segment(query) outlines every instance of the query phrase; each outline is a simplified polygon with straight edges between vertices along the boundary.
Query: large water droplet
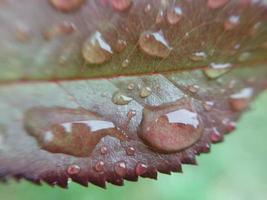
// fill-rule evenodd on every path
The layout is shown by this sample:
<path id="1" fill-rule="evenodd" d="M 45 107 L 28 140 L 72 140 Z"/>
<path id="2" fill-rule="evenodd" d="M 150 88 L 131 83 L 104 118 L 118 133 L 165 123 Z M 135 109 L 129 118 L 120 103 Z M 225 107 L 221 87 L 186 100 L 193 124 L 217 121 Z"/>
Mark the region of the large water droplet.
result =
<path id="1" fill-rule="evenodd" d="M 129 9 L 132 4 L 132 0 L 111 0 L 111 5 L 112 3 L 113 8 L 119 11 L 124 11 Z"/>
<path id="2" fill-rule="evenodd" d="M 50 0 L 51 4 L 57 9 L 64 12 L 68 12 L 73 11 L 77 9 L 83 4 L 84 0 Z"/>
<path id="3" fill-rule="evenodd" d="M 113 122 L 105 120 L 99 116 L 84 109 L 70 109 L 59 107 L 48 108 L 44 107 L 36 107 L 27 111 L 24 116 L 24 124 L 25 128 L 29 134 L 36 138 L 37 141 L 42 149 L 55 153 L 63 153 L 81 157 L 89 156 L 101 139 L 107 135 L 118 138 L 120 140 L 126 140 L 127 136 L 118 128 L 114 124 Z"/>
<path id="4" fill-rule="evenodd" d="M 125 95 L 120 92 L 115 92 L 112 98 L 112 102 L 115 104 L 120 105 L 127 105 L 129 102 L 133 100 L 132 98 Z"/>
<path id="5" fill-rule="evenodd" d="M 148 168 L 148 166 L 142 163 L 138 163 L 136 166 L 135 171 L 137 176 L 138 175 L 139 176 L 145 174 L 147 172 Z"/>
<path id="6" fill-rule="evenodd" d="M 207 5 L 210 9 L 216 9 L 221 7 L 228 3 L 229 0 L 208 0 Z"/>
<path id="7" fill-rule="evenodd" d="M 253 89 L 251 88 L 245 88 L 243 89 L 237 93 L 230 96 L 229 103 L 231 107 L 234 111 L 242 111 L 248 107 L 250 100 L 252 97 L 254 93 Z"/>
<path id="8" fill-rule="evenodd" d="M 204 52 L 197 52 L 193 53 L 189 58 L 193 61 L 197 61 L 195 62 L 202 61 L 206 60 L 207 56 L 208 55 Z"/>
<path id="9" fill-rule="evenodd" d="M 169 44 L 164 35 L 162 31 L 161 30 L 157 32 L 151 32 L 149 31 L 142 33 L 139 39 L 139 45 L 141 49 L 142 50 L 149 55 L 161 58 L 166 58 L 169 54 L 172 49 L 169 45 Z"/>
<path id="10" fill-rule="evenodd" d="M 167 20 L 169 24 L 174 25 L 178 23 L 182 17 L 183 13 L 182 8 L 178 6 L 174 6 L 176 7 L 170 7 L 167 11 Z"/>
<path id="11" fill-rule="evenodd" d="M 83 45 L 82 52 L 84 58 L 87 63 L 92 64 L 100 64 L 105 62 L 111 59 L 113 52 L 110 45 L 107 42 L 103 37 L 101 33 L 97 31 L 98 32 L 93 33 L 84 43 Z"/>
<path id="12" fill-rule="evenodd" d="M 161 105 L 161 106 L 145 108 L 141 125 L 141 128 L 138 134 L 142 139 L 154 149 L 160 151 L 167 152 L 176 152 L 184 149 L 189 147 L 199 140 L 202 134 L 203 130 L 203 124 L 198 115 L 192 107 L 191 101 L 187 99 L 183 99 L 170 105 Z"/>
<path id="13" fill-rule="evenodd" d="M 206 69 L 204 69 L 204 73 L 208 78 L 215 79 L 223 75 L 231 70 L 232 66 L 232 64 L 230 63 L 212 63 L 208 66 L 210 67 Z"/>
<path id="14" fill-rule="evenodd" d="M 139 94 L 141 98 L 145 98 L 151 95 L 152 91 L 153 90 L 149 87 L 143 87 L 142 89 L 141 87 L 140 93 L 141 94 Z"/>
<path id="15" fill-rule="evenodd" d="M 104 169 L 105 163 L 102 161 L 100 161 L 96 163 L 94 167 L 95 171 L 100 172 L 102 172 Z"/>

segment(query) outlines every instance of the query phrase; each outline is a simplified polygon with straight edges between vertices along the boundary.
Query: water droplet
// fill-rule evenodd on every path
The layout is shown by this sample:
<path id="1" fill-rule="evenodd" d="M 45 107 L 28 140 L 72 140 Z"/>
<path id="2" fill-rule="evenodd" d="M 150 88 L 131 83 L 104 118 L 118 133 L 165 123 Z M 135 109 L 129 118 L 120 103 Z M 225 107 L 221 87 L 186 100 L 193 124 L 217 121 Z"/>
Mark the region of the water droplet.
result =
<path id="1" fill-rule="evenodd" d="M 134 147 L 128 147 L 126 150 L 127 155 L 130 156 L 131 156 L 135 155 L 135 151 L 136 151 Z"/>
<path id="2" fill-rule="evenodd" d="M 148 169 L 148 166 L 142 163 L 138 163 L 136 166 L 135 171 L 137 176 L 138 176 L 142 175 L 146 173 Z"/>
<path id="3" fill-rule="evenodd" d="M 141 94 L 139 94 L 141 98 L 145 98 L 151 95 L 152 91 L 153 90 L 149 87 L 143 87 L 142 89 L 141 87 L 140 93 Z"/>
<path id="4" fill-rule="evenodd" d="M 67 170 L 67 173 L 70 175 L 75 175 L 79 173 L 81 169 L 78 165 L 74 164 L 72 165 L 70 165 Z"/>
<path id="5" fill-rule="evenodd" d="M 112 98 L 112 102 L 115 104 L 120 105 L 126 105 L 133 100 L 132 98 L 125 95 L 120 92 L 115 92 Z"/>
<path id="6" fill-rule="evenodd" d="M 206 60 L 207 56 L 208 55 L 204 52 L 196 52 L 192 54 L 189 58 L 193 61 L 198 62 L 198 61 L 202 61 Z"/>
<path id="7" fill-rule="evenodd" d="M 124 68 L 128 67 L 129 63 L 130 63 L 129 59 L 125 59 L 122 63 L 122 67 Z"/>
<path id="8" fill-rule="evenodd" d="M 103 137 L 108 136 L 115 137 L 121 140 L 125 141 L 127 137 L 124 132 L 117 128 L 113 122 L 104 119 L 96 114 L 83 109 L 71 109 L 59 107 L 45 108 L 47 107 L 35 107 L 27 111 L 24 116 L 24 126 L 27 132 L 36 139 L 41 148 L 53 153 L 62 153 L 80 157 L 88 157 Z"/>
<path id="9" fill-rule="evenodd" d="M 207 4 L 208 8 L 212 9 L 216 9 L 221 7 L 228 3 L 230 1 L 228 0 L 208 0 Z"/>
<path id="10" fill-rule="evenodd" d="M 227 30 L 231 30 L 233 29 L 240 24 L 240 16 L 235 15 L 231 15 L 225 22 L 224 24 L 224 28 L 227 32 Z"/>
<path id="11" fill-rule="evenodd" d="M 95 171 L 100 172 L 101 172 L 105 169 L 104 168 L 105 165 L 103 161 L 99 161 L 99 163 L 98 161 L 94 167 Z"/>
<path id="12" fill-rule="evenodd" d="M 174 6 L 176 7 L 172 7 L 167 10 L 167 20 L 169 24 L 174 25 L 178 23 L 181 19 L 183 14 L 182 8 L 178 6 Z"/>
<path id="13" fill-rule="evenodd" d="M 84 1 L 85 0 L 50 0 L 51 3 L 56 9 L 64 12 L 68 12 L 73 11 L 79 8 L 80 8 Z"/>
<path id="14" fill-rule="evenodd" d="M 111 3 L 114 9 L 118 10 L 119 11 L 125 11 L 129 9 L 132 4 L 132 0 L 112 0 Z"/>
<path id="15" fill-rule="evenodd" d="M 213 143 L 217 143 L 222 141 L 223 139 L 223 137 L 221 133 L 215 128 L 213 128 L 211 132 L 210 138 Z"/>
<path id="16" fill-rule="evenodd" d="M 209 112 L 210 110 L 211 112 L 213 105 L 214 107 L 214 102 L 210 101 L 208 101 L 204 102 L 204 106 L 203 104 L 205 110 Z"/>
<path id="17" fill-rule="evenodd" d="M 236 128 L 236 123 L 233 121 L 227 118 L 223 120 L 222 123 L 223 124 L 226 126 L 226 133 L 228 133 L 233 132 Z"/>
<path id="18" fill-rule="evenodd" d="M 119 177 L 124 177 L 125 176 L 127 171 L 126 164 L 124 161 L 120 161 L 115 164 L 115 169 L 114 167 L 116 174 L 117 172 L 117 175 L 121 176 Z"/>
<path id="19" fill-rule="evenodd" d="M 232 64 L 230 63 L 211 63 L 209 67 L 210 68 L 204 69 L 204 73 L 207 77 L 211 79 L 215 79 L 225 74 L 231 70 L 232 66 Z"/>
<path id="20" fill-rule="evenodd" d="M 162 23 L 164 20 L 164 11 L 163 10 L 159 10 L 158 14 L 157 14 L 155 22 L 158 24 Z"/>
<path id="21" fill-rule="evenodd" d="M 243 89 L 237 93 L 230 96 L 229 103 L 231 107 L 234 111 L 242 111 L 246 109 L 248 107 L 250 100 L 252 97 L 254 93 L 253 89 L 251 88 L 246 88 L 244 89 Z"/>
<path id="22" fill-rule="evenodd" d="M 141 49 L 142 50 L 149 55 L 161 58 L 166 58 L 169 54 L 172 49 L 169 45 L 169 44 L 165 37 L 164 36 L 163 32 L 161 30 L 157 32 L 151 32 L 149 31 L 142 33 L 139 39 L 139 45 Z"/>
<path id="23" fill-rule="evenodd" d="M 65 21 L 61 23 L 53 26 L 48 30 L 43 33 L 43 35 L 44 39 L 49 41 L 50 40 L 57 36 L 59 36 L 65 34 L 69 34 L 73 33 L 76 29 L 75 25 L 71 22 L 70 22 Z"/>
<path id="24" fill-rule="evenodd" d="M 197 93 L 199 90 L 200 89 L 198 85 L 190 85 L 189 84 L 188 89 L 191 93 Z"/>
<path id="25" fill-rule="evenodd" d="M 244 52 L 240 54 L 238 58 L 238 61 L 243 62 L 248 61 L 251 57 L 251 53 L 249 52 Z"/>
<path id="26" fill-rule="evenodd" d="M 130 90 L 133 90 L 135 88 L 135 84 L 133 83 L 129 83 L 127 87 L 129 91 Z"/>
<path id="27" fill-rule="evenodd" d="M 150 12 L 152 8 L 151 5 L 152 4 L 148 4 L 145 6 L 145 10 L 144 8 L 145 13 L 146 13 Z"/>
<path id="28" fill-rule="evenodd" d="M 108 150 L 106 146 L 102 146 L 100 150 L 101 154 L 103 155 L 107 154 Z"/>
<path id="29" fill-rule="evenodd" d="M 193 111 L 192 104 L 188 99 L 184 99 L 169 105 L 164 105 L 153 107 L 145 108 L 140 130 L 138 134 L 142 139 L 152 147 L 157 150 L 165 152 L 176 152 L 184 149 L 189 147 L 199 140 L 202 134 L 203 130 L 203 124 L 199 117 L 197 113 Z"/>
<path id="30" fill-rule="evenodd" d="M 93 33 L 84 43 L 83 45 L 82 52 L 84 58 L 87 63 L 92 64 L 100 64 L 110 60 L 112 56 L 113 52 L 110 45 L 109 45 L 103 37 L 101 33 L 97 31 L 98 32 Z"/>
<path id="31" fill-rule="evenodd" d="M 119 53 L 123 52 L 126 48 L 127 46 L 127 42 L 125 40 L 119 39 L 118 38 L 115 48 L 115 50 Z"/>

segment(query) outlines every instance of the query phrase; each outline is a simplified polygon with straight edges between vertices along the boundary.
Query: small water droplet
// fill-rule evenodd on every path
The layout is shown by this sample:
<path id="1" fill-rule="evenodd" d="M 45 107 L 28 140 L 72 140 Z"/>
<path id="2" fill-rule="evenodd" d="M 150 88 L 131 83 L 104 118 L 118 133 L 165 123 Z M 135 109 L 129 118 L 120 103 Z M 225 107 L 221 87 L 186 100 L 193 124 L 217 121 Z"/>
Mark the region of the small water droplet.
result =
<path id="1" fill-rule="evenodd" d="M 161 31 L 153 32 L 148 31 L 143 33 L 142 33 L 139 39 L 139 47 L 146 53 L 151 56 L 153 56 L 161 58 L 166 58 L 169 54 L 172 49 L 169 45 L 169 44 L 165 37 L 164 36 L 163 32 L 160 30 Z"/>
<path id="2" fill-rule="evenodd" d="M 133 83 L 129 83 L 127 87 L 128 90 L 133 90 L 135 88 L 135 84 Z"/>
<path id="3" fill-rule="evenodd" d="M 207 4 L 208 8 L 212 9 L 216 9 L 221 7 L 228 3 L 230 1 L 228 0 L 208 0 Z"/>
<path id="4" fill-rule="evenodd" d="M 122 63 L 122 67 L 124 68 L 128 67 L 129 63 L 130 63 L 129 59 L 125 59 Z"/>
<path id="5" fill-rule="evenodd" d="M 126 41 L 122 39 L 118 39 L 115 47 L 115 50 L 119 53 L 123 52 L 126 48 L 127 46 L 127 42 Z"/>
<path id="6" fill-rule="evenodd" d="M 56 9 L 64 12 L 68 12 L 73 11 L 79 8 L 80 8 L 84 1 L 85 0 L 50 0 L 51 3 Z"/>
<path id="7" fill-rule="evenodd" d="M 101 154 L 103 155 L 107 154 L 108 150 L 109 149 L 105 146 L 102 146 L 100 150 Z"/>
<path id="8" fill-rule="evenodd" d="M 199 90 L 200 89 L 198 85 L 190 85 L 189 84 L 188 89 L 191 93 L 197 93 Z"/>
<path id="9" fill-rule="evenodd" d="M 245 88 L 243 89 L 237 93 L 230 96 L 229 103 L 231 107 L 234 111 L 242 111 L 246 109 L 248 107 L 250 100 L 252 97 L 254 93 L 253 89 L 251 88 Z"/>
<path id="10" fill-rule="evenodd" d="M 158 14 L 157 14 L 155 22 L 158 24 L 162 23 L 164 20 L 164 11 L 163 10 L 159 10 Z"/>
<path id="11" fill-rule="evenodd" d="M 145 13 L 146 13 L 150 12 L 152 8 L 151 5 L 152 4 L 148 4 L 145 6 L 145 10 L 144 8 Z"/>
<path id="12" fill-rule="evenodd" d="M 204 106 L 203 104 L 205 110 L 209 112 L 210 111 L 211 111 L 214 105 L 214 102 L 210 101 L 208 101 L 204 102 Z"/>
<path id="13" fill-rule="evenodd" d="M 167 20 L 169 24 L 174 25 L 178 23 L 181 19 L 183 14 L 182 8 L 178 6 L 174 6 L 176 7 L 170 7 L 167 11 Z"/>
<path id="14" fill-rule="evenodd" d="M 105 165 L 103 161 L 100 161 L 96 163 L 94 167 L 95 171 L 100 172 L 101 172 L 105 169 L 104 168 Z"/>
<path id="15" fill-rule="evenodd" d="M 228 133 L 233 132 L 236 128 L 236 123 L 233 121 L 227 118 L 223 120 L 222 123 L 223 124 L 226 126 L 226 133 Z"/>
<path id="16" fill-rule="evenodd" d="M 230 63 L 211 63 L 209 66 L 209 68 L 203 70 L 204 74 L 209 78 L 211 79 L 215 79 L 225 74 L 231 70 L 232 66 L 232 64 Z"/>
<path id="17" fill-rule="evenodd" d="M 146 173 L 148 169 L 148 166 L 142 163 L 138 163 L 136 166 L 135 171 L 137 176 L 138 176 L 142 175 Z"/>
<path id="18" fill-rule="evenodd" d="M 80 166 L 79 166 L 75 164 L 71 165 L 70 165 L 67 170 L 67 173 L 70 175 L 75 175 L 79 173 L 81 169 Z"/>
<path id="19" fill-rule="evenodd" d="M 134 147 L 128 147 L 126 150 L 127 155 L 130 156 L 131 156 L 135 155 L 135 151 L 136 151 Z"/>
<path id="20" fill-rule="evenodd" d="M 41 148 L 53 153 L 62 153 L 80 157 L 88 157 L 103 137 L 108 136 L 114 137 L 122 141 L 125 141 L 127 137 L 124 132 L 122 132 L 120 128 L 116 127 L 114 123 L 106 120 L 96 114 L 83 109 L 71 109 L 59 107 L 45 108 L 47 107 L 36 107 L 28 110 L 24 115 L 24 127 L 27 132 L 36 139 Z"/>
<path id="21" fill-rule="evenodd" d="M 223 139 L 223 137 L 221 133 L 215 128 L 213 128 L 211 132 L 210 138 L 213 143 L 217 143 L 222 141 Z"/>
<path id="22" fill-rule="evenodd" d="M 114 167 L 116 174 L 117 172 L 117 175 L 121 176 L 119 177 L 124 177 L 125 176 L 127 171 L 126 164 L 124 161 L 120 161 L 115 164 L 115 169 Z"/>
<path id="23" fill-rule="evenodd" d="M 73 33 L 76 29 L 75 25 L 71 22 L 65 21 L 61 23 L 53 26 L 44 32 L 43 31 L 43 35 L 44 39 L 48 41 L 56 37 L 57 36 L 59 36 L 65 34 L 69 34 Z"/>
<path id="24" fill-rule="evenodd" d="M 110 60 L 112 56 L 113 52 L 110 45 L 107 42 L 103 37 L 101 33 L 97 31 L 97 32 L 94 33 L 84 42 L 82 50 L 83 57 L 87 63 L 92 64 L 100 64 Z"/>
<path id="25" fill-rule="evenodd" d="M 151 95 L 152 91 L 153 90 L 149 87 L 143 87 L 142 89 L 141 87 L 140 93 L 141 94 L 139 94 L 141 98 L 145 98 Z"/>
<path id="26" fill-rule="evenodd" d="M 120 92 L 115 92 L 112 98 L 112 102 L 115 104 L 120 105 L 126 105 L 133 100 L 132 98 L 125 95 Z"/>
<path id="27" fill-rule="evenodd" d="M 132 4 L 132 0 L 111 0 L 111 3 L 114 9 L 120 11 L 124 11 L 128 10 L 131 6 Z"/>
<path id="28" fill-rule="evenodd" d="M 240 16 L 235 15 L 231 15 L 224 23 L 224 28 L 226 31 L 234 29 L 234 28 L 240 24 Z"/>
<path id="29" fill-rule="evenodd" d="M 207 54 L 204 52 L 196 52 L 192 54 L 189 58 L 193 61 L 197 62 L 206 60 L 207 58 Z"/>
<path id="30" fill-rule="evenodd" d="M 199 117 L 197 113 L 193 111 L 191 101 L 188 101 L 188 99 L 183 99 L 169 105 L 164 105 L 153 107 L 145 108 L 143 118 L 141 124 L 141 128 L 138 134 L 141 138 L 145 140 L 149 145 L 157 150 L 165 152 L 176 152 L 181 150 L 187 148 L 199 140 L 203 132 L 203 124 Z"/>

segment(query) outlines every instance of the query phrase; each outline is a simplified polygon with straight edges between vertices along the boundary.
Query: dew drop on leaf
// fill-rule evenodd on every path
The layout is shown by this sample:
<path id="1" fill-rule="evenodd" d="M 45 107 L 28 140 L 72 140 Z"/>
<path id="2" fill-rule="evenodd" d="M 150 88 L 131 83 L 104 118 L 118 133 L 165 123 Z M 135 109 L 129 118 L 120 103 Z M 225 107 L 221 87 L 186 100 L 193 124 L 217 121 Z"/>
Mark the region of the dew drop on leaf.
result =
<path id="1" fill-rule="evenodd" d="M 84 43 L 82 49 L 82 53 L 83 57 L 88 64 L 100 64 L 108 61 L 111 59 L 113 52 L 111 47 L 108 43 L 104 38 L 100 32 L 97 31 L 90 36 L 88 38 Z"/>
<path id="2" fill-rule="evenodd" d="M 124 161 L 120 161 L 114 164 L 116 165 L 114 167 L 116 174 L 120 176 L 120 177 L 124 177 L 125 176 L 127 171 L 126 164 Z"/>
<path id="3" fill-rule="evenodd" d="M 169 45 L 169 44 L 162 31 L 160 30 L 161 31 L 153 32 L 149 31 L 142 33 L 139 39 L 139 46 L 142 51 L 151 56 L 162 58 L 166 58 L 169 54 L 172 49 Z"/>
<path id="4" fill-rule="evenodd" d="M 146 143 L 154 149 L 160 151 L 167 152 L 176 152 L 184 149 L 189 147 L 199 140 L 202 134 L 203 130 L 203 124 L 199 117 L 197 113 L 193 111 L 192 106 L 189 102 L 184 102 L 187 100 L 181 100 L 172 105 L 164 105 L 146 108 L 144 110 L 143 117 L 140 130 L 138 134 Z M 181 102 L 186 103 L 182 105 Z"/>
<path id="5" fill-rule="evenodd" d="M 77 164 L 74 164 L 70 165 L 67 169 L 67 173 L 70 175 L 75 175 L 79 173 L 81 169 L 80 166 L 76 165 Z"/>
<path id="6" fill-rule="evenodd" d="M 234 28 L 240 24 L 240 16 L 235 15 L 231 15 L 224 23 L 224 28 L 226 31 L 234 29 Z"/>
<path id="7" fill-rule="evenodd" d="M 135 155 L 135 151 L 136 151 L 134 147 L 128 147 L 126 150 L 127 155 L 130 156 L 131 156 Z"/>
<path id="8" fill-rule="evenodd" d="M 148 166 L 142 163 L 138 163 L 136 166 L 135 171 L 136 175 L 140 176 L 141 175 L 145 174 L 147 172 L 148 168 Z"/>
<path id="9" fill-rule="evenodd" d="M 198 62 L 198 61 L 202 61 L 206 60 L 207 56 L 207 54 L 206 53 L 201 51 L 202 52 L 196 52 L 192 54 L 189 58 L 193 61 Z"/>
<path id="10" fill-rule="evenodd" d="M 211 63 L 208 68 L 204 69 L 203 71 L 206 76 L 211 79 L 215 79 L 223 75 L 231 70 L 232 66 L 232 64 L 230 63 Z"/>
<path id="11" fill-rule="evenodd" d="M 149 87 L 144 87 L 140 89 L 140 94 L 139 94 L 141 98 L 145 98 L 151 95 L 152 91 L 153 90 Z"/>
<path id="12" fill-rule="evenodd" d="M 217 143 L 222 141 L 223 139 L 223 137 L 221 133 L 215 128 L 213 128 L 211 132 L 210 138 L 213 143 Z"/>
<path id="13" fill-rule="evenodd" d="M 80 8 L 84 1 L 85 0 L 50 0 L 51 4 L 58 10 L 65 12 L 68 12 L 73 11 L 79 8 Z"/>
<path id="14" fill-rule="evenodd" d="M 105 146 L 102 146 L 100 150 L 101 154 L 103 155 L 107 154 L 108 150 L 109 149 Z"/>
<path id="15" fill-rule="evenodd" d="M 27 132 L 36 139 L 41 148 L 53 153 L 62 153 L 81 157 L 85 157 L 89 156 L 101 139 L 106 136 L 110 136 L 118 138 L 120 140 L 125 140 L 127 136 L 118 128 L 114 124 L 113 122 L 105 120 L 93 113 L 82 109 L 70 109 L 59 107 L 52 108 L 40 107 L 36 107 L 27 111 L 24 116 L 24 125 Z"/>
<path id="16" fill-rule="evenodd" d="M 237 93 L 230 96 L 229 103 L 231 107 L 234 111 L 242 111 L 246 109 L 248 107 L 250 100 L 254 93 L 252 88 L 245 88 L 243 89 Z"/>
<path id="17" fill-rule="evenodd" d="M 182 17 L 183 13 L 182 8 L 178 6 L 174 6 L 176 7 L 170 7 L 167 11 L 167 15 L 166 15 L 168 23 L 172 25 L 174 25 L 178 23 Z"/>
<path id="18" fill-rule="evenodd" d="M 126 105 L 133 100 L 132 98 L 125 95 L 120 92 L 116 92 L 113 94 L 112 101 L 113 103 L 119 105 Z"/>
<path id="19" fill-rule="evenodd" d="M 96 163 L 94 167 L 95 171 L 100 172 L 101 172 L 105 169 L 104 168 L 105 165 L 103 161 L 100 161 Z"/>

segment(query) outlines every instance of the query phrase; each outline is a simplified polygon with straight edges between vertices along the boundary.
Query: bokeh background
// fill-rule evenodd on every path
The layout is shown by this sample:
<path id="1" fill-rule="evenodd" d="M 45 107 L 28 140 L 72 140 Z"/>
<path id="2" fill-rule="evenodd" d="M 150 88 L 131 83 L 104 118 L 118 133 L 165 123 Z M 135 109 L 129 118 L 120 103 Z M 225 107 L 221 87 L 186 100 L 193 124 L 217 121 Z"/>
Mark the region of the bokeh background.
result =
<path id="1" fill-rule="evenodd" d="M 90 185 L 87 189 L 75 183 L 70 183 L 68 191 L 57 187 L 53 188 L 46 185 L 40 186 L 36 186 L 26 181 L 22 181 L 18 183 L 11 181 L 7 185 L 0 184 L 0 200 L 92 200 L 100 200 L 104 199 L 113 200 L 191 200 L 267 200 L 267 92 L 264 92 L 253 104 L 250 111 L 246 113 L 238 124 L 237 131 L 227 136 L 222 144 L 213 145 L 211 154 L 205 155 L 201 155 L 198 159 L 198 166 L 190 166 L 188 165 L 183 167 L 183 174 L 177 174 L 167 175 L 159 174 L 157 181 L 149 179 L 140 178 L 139 182 L 135 183 L 125 181 L 125 186 L 119 187 L 109 184 L 106 190 Z"/>

